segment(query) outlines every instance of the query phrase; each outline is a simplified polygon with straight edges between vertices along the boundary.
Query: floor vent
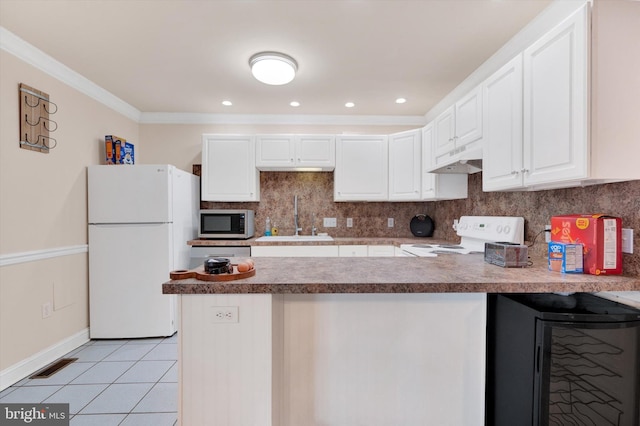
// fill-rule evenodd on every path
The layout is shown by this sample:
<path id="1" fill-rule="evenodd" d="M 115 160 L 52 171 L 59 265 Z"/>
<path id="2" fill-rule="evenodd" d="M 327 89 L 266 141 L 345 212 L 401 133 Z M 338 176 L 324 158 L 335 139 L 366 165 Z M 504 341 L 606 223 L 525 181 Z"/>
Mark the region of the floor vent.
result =
<path id="1" fill-rule="evenodd" d="M 30 379 L 43 379 L 48 378 L 62 369 L 71 363 L 77 360 L 79 358 L 63 358 L 46 367 L 30 377 Z"/>

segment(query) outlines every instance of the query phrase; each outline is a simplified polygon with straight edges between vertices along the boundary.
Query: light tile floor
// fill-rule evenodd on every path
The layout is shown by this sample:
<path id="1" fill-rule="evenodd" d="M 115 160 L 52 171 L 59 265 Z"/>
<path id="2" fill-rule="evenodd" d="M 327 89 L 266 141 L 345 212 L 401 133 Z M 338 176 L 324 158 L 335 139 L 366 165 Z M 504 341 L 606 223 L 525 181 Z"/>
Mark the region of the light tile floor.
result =
<path id="1" fill-rule="evenodd" d="M 24 379 L 0 393 L 0 402 L 11 403 L 70 403 L 71 426 L 147 426 L 173 426 L 177 424 L 177 339 L 175 335 L 168 338 L 93 340 L 64 356 L 64 358 L 79 358 L 47 379 Z"/>

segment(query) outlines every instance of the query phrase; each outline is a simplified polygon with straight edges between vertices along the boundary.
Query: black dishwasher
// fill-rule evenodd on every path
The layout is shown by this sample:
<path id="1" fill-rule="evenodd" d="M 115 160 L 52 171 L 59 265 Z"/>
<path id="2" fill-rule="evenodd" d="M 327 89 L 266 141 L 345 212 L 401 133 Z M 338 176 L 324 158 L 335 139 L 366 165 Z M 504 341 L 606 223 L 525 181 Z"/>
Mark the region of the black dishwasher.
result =
<path id="1" fill-rule="evenodd" d="M 584 293 L 576 293 L 570 295 L 548 294 L 489 294 L 487 316 L 486 426 L 604 425 L 627 426 L 640 426 L 640 310 Z"/>

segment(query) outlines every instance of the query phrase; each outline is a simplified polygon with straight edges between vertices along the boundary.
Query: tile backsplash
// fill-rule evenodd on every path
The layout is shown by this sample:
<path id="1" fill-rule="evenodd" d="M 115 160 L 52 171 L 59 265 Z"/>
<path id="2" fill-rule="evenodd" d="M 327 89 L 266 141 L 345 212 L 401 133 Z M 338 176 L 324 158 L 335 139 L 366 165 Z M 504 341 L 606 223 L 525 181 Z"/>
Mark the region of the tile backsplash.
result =
<path id="1" fill-rule="evenodd" d="M 469 176 L 469 198 L 461 200 L 430 202 L 333 202 L 333 172 L 260 172 L 261 195 L 261 202 L 242 203 L 202 202 L 202 208 L 243 208 L 256 210 L 256 235 L 263 235 L 267 216 L 279 229 L 281 235 L 292 235 L 294 231 L 293 219 L 294 195 L 298 195 L 299 222 L 304 234 L 311 234 L 311 226 L 316 226 L 319 232 L 326 232 L 335 237 L 412 237 L 409 225 L 411 219 L 417 214 L 428 214 L 435 223 L 434 238 L 455 241 L 459 240 L 452 228 L 453 220 L 463 215 L 497 215 L 520 216 L 525 217 L 525 240 L 535 243 L 531 250 L 534 256 L 542 256 L 546 250 L 543 231 L 551 216 L 576 213 L 604 213 L 621 217 L 625 228 L 634 228 L 634 254 L 624 254 L 625 275 L 640 275 L 640 181 L 636 181 L 598 185 L 588 187 L 528 192 L 482 192 L 482 173 L 477 173 Z M 337 228 L 327 228 L 323 226 L 323 218 L 337 218 Z M 353 227 L 346 227 L 347 218 L 353 218 Z M 394 218 L 394 227 L 388 227 L 388 218 Z M 198 175 L 199 167 L 195 166 L 194 170 Z"/>

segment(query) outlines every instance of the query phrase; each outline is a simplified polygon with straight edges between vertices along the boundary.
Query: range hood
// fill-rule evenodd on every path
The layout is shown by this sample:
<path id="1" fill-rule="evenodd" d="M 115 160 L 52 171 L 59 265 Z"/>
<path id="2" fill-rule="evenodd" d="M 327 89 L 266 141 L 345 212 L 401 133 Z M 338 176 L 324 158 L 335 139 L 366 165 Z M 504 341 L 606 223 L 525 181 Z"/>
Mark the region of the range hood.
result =
<path id="1" fill-rule="evenodd" d="M 437 163 L 431 170 L 427 172 L 445 174 L 472 174 L 482 171 L 482 146 L 476 146 L 468 149 L 464 146 L 458 149 L 457 152 L 453 151 L 435 159 Z"/>

